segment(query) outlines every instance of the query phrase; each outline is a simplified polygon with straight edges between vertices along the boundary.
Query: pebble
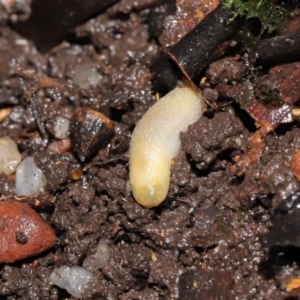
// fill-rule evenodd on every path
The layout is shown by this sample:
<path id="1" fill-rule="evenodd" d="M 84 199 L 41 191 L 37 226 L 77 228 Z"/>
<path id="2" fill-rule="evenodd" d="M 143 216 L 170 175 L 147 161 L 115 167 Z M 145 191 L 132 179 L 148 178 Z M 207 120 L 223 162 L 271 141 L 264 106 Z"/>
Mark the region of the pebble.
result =
<path id="1" fill-rule="evenodd" d="M 299 182 L 300 180 L 300 150 L 298 150 L 293 156 L 290 164 L 291 170 L 292 170 L 294 175 L 297 179 Z"/>
<path id="2" fill-rule="evenodd" d="M 16 201 L 8 201 L 6 202 L 1 202 L 0 207 L 0 263 L 10 263 L 32 256 L 36 255 L 55 245 L 56 237 L 54 232 L 49 225 L 47 225 L 35 211 L 26 204 Z"/>
<path id="3" fill-rule="evenodd" d="M 16 195 L 23 196 L 29 196 L 35 194 L 39 194 L 44 192 L 44 187 L 47 181 L 45 176 L 42 172 L 36 165 L 33 157 L 27 157 L 21 162 L 17 168 L 16 173 L 15 191 Z"/>
<path id="4" fill-rule="evenodd" d="M 6 136 L 5 136 L 0 138 L 0 173 L 3 173 L 2 172 L 7 175 L 10 175 L 14 173 L 17 167 L 21 160 L 21 155 L 18 150 L 16 144 L 10 137 Z"/>
<path id="5" fill-rule="evenodd" d="M 65 139 L 67 138 L 67 134 L 69 130 L 70 121 L 66 118 L 59 116 L 58 115 L 55 119 L 54 128 L 54 132 L 55 138 L 60 139 Z"/>
<path id="6" fill-rule="evenodd" d="M 97 246 L 96 252 L 95 253 L 88 256 L 87 256 L 83 262 L 83 268 L 88 270 L 91 271 L 96 271 L 99 269 L 103 268 L 108 262 L 110 255 L 110 248 L 106 241 L 100 240 L 100 241 Z"/>
<path id="7" fill-rule="evenodd" d="M 99 83 L 101 79 L 101 75 L 94 69 L 90 66 L 84 66 L 82 67 L 78 67 L 76 71 L 76 73 L 73 79 L 74 84 L 78 86 L 81 89 L 89 89 L 97 86 Z"/>
<path id="8" fill-rule="evenodd" d="M 75 298 L 83 298 L 84 294 L 84 290 L 86 289 L 88 282 L 92 279 L 93 275 L 92 273 L 79 266 L 74 266 L 70 267 L 70 266 L 63 265 L 61 267 L 54 269 L 50 276 L 50 281 L 61 288 L 64 289 Z"/>

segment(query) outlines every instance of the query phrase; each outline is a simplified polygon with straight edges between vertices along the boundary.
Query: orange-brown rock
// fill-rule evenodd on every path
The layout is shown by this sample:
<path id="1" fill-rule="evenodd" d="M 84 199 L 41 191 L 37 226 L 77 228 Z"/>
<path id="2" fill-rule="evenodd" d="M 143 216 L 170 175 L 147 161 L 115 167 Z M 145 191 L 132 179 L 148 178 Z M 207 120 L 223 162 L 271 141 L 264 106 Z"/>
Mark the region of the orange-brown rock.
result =
<path id="1" fill-rule="evenodd" d="M 291 168 L 295 177 L 296 177 L 299 182 L 300 180 L 300 150 L 298 150 L 294 155 L 292 158 L 291 163 Z"/>
<path id="2" fill-rule="evenodd" d="M 0 263 L 9 263 L 38 254 L 51 247 L 55 244 L 56 237 L 51 227 L 46 224 L 35 211 L 26 204 L 16 201 L 0 202 Z"/>

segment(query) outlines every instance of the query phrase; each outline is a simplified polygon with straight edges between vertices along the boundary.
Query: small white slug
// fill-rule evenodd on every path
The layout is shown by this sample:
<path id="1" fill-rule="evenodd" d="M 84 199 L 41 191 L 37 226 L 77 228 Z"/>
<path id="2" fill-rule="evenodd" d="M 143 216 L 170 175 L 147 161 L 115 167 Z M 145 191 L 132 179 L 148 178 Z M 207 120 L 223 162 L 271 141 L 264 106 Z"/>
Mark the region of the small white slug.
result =
<path id="1" fill-rule="evenodd" d="M 189 126 L 197 121 L 203 113 L 204 107 L 204 102 L 200 94 L 188 87 L 176 87 L 152 106 L 144 115 L 136 126 L 131 138 L 129 162 L 130 174 L 129 173 L 131 187 L 134 198 L 141 205 L 147 208 L 158 206 L 166 197 L 169 189 L 171 168 L 172 159 L 179 153 L 180 147 L 180 132 L 185 132 Z"/>

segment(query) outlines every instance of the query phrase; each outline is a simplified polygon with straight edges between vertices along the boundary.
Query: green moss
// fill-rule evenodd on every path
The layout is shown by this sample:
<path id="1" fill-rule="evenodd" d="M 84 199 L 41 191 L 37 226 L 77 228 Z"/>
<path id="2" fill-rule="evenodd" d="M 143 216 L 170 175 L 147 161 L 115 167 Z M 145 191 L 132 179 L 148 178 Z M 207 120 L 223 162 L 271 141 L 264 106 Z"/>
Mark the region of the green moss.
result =
<path id="1" fill-rule="evenodd" d="M 242 95 L 240 100 L 240 104 L 243 109 L 244 109 L 251 99 L 254 93 L 254 90 L 253 85 L 250 80 L 246 80 L 242 82 Z"/>
<path id="2" fill-rule="evenodd" d="M 270 104 L 274 107 L 279 107 L 284 104 L 283 103 L 282 97 L 280 93 L 277 89 L 277 88 L 273 86 L 268 86 L 270 85 L 266 82 L 267 83 L 262 83 L 262 85 L 260 88 L 260 94 L 258 98 L 259 102 L 260 102 L 265 105 L 269 105 Z"/>
<path id="3" fill-rule="evenodd" d="M 261 33 L 266 32 L 271 33 L 277 29 L 287 16 L 289 5 L 285 4 L 283 5 L 282 3 L 275 0 L 228 0 L 224 0 L 222 5 L 226 8 L 231 10 L 233 14 L 231 21 L 238 16 L 244 16 L 248 19 L 253 18 L 258 18 L 261 23 Z"/>
<path id="4" fill-rule="evenodd" d="M 263 72 L 263 70 L 261 66 L 254 65 L 255 51 L 260 40 L 274 34 L 287 19 L 290 12 L 296 8 L 299 4 L 300 0 L 223 0 L 223 6 L 232 12 L 232 16 L 229 22 L 230 22 L 237 17 L 243 17 L 246 21 L 241 33 L 242 45 L 252 59 L 249 59 L 249 64 L 247 70 L 244 74 L 242 82 L 242 89 L 238 101 L 242 108 L 245 108 L 253 96 L 260 102 L 265 105 L 281 106 L 282 102 L 282 98 L 276 87 L 273 86 L 267 83 L 262 83 L 260 78 Z"/>
<path id="5" fill-rule="evenodd" d="M 275 90 L 270 90 L 269 93 L 266 94 L 265 98 L 264 98 L 260 101 L 264 104 L 273 104 L 271 105 L 279 107 L 284 104 L 283 103 L 282 98 L 279 92 Z"/>

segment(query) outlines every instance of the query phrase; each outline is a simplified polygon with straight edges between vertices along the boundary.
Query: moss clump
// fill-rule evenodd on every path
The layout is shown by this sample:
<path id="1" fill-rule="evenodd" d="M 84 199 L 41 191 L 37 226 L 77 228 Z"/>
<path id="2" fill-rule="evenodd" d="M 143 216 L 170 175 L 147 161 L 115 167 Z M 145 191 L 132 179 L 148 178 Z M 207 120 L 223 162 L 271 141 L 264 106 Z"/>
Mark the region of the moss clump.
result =
<path id="1" fill-rule="evenodd" d="M 226 8 L 231 10 L 233 14 L 231 21 L 238 16 L 244 16 L 248 19 L 253 18 L 258 18 L 261 23 L 261 33 L 265 32 L 271 33 L 276 30 L 286 17 L 290 5 L 287 3 L 283 3 L 282 1 L 279 3 L 275 0 L 224 0 L 222 5 Z"/>

